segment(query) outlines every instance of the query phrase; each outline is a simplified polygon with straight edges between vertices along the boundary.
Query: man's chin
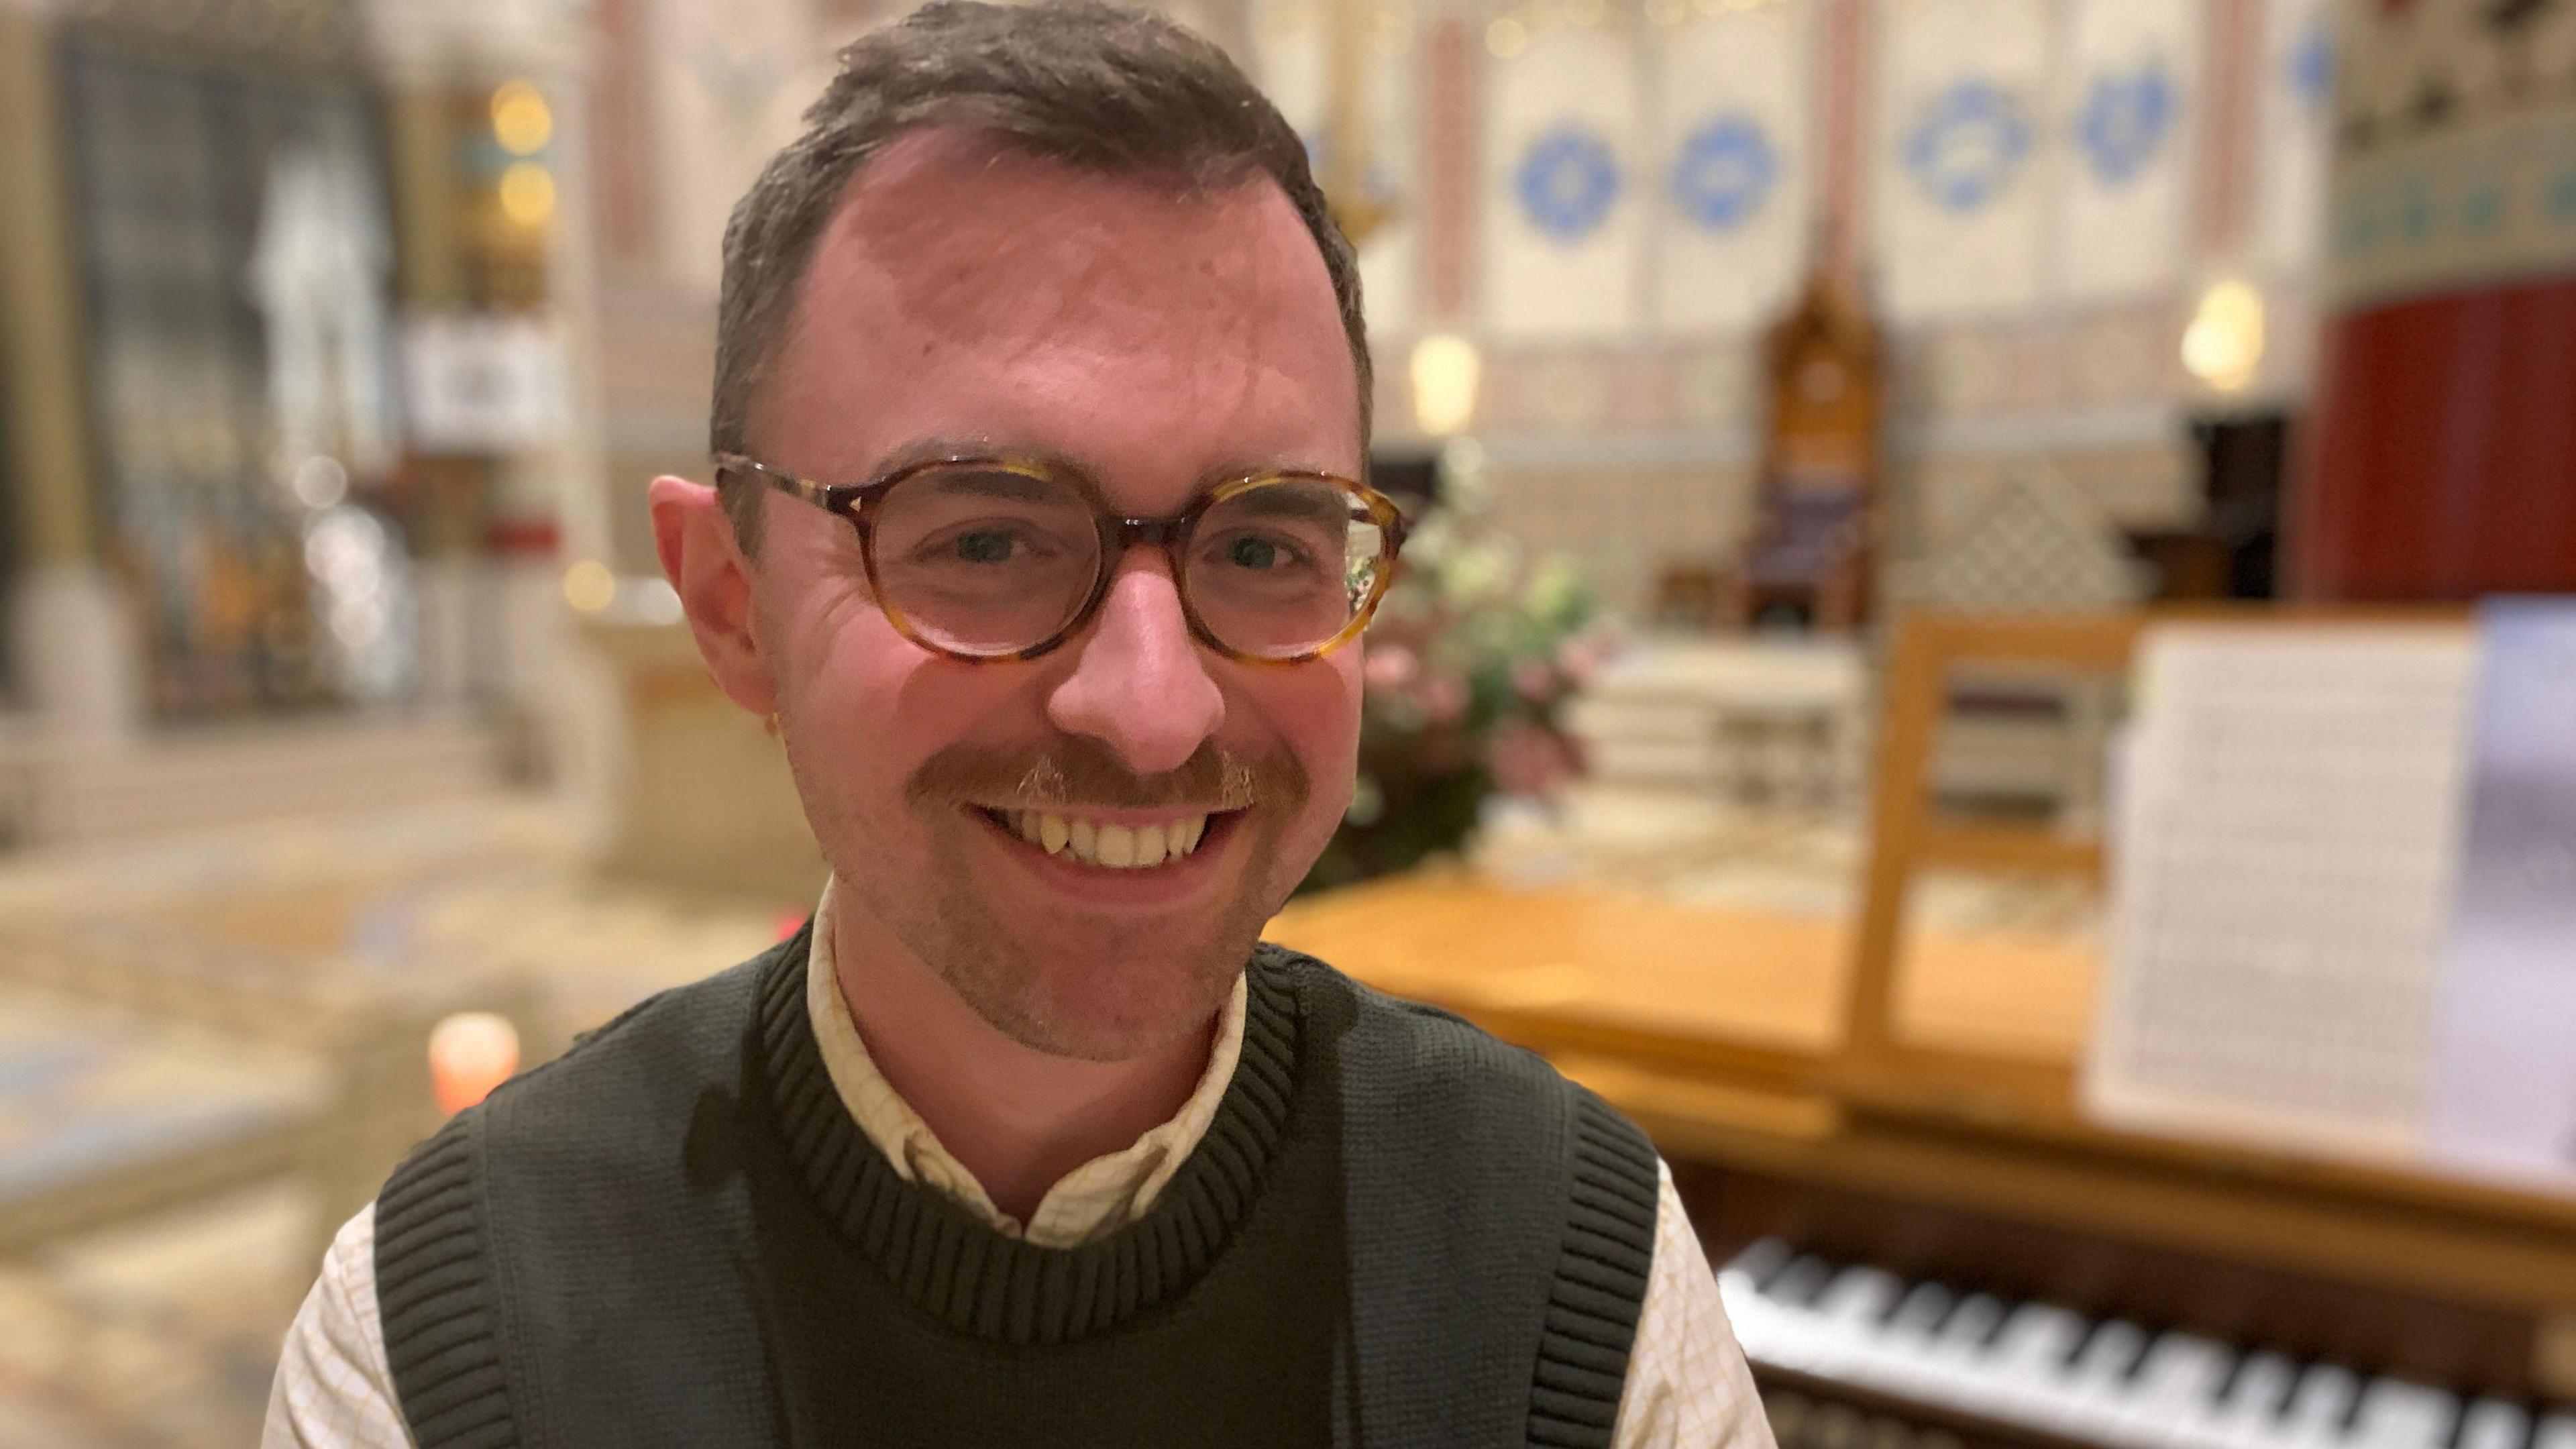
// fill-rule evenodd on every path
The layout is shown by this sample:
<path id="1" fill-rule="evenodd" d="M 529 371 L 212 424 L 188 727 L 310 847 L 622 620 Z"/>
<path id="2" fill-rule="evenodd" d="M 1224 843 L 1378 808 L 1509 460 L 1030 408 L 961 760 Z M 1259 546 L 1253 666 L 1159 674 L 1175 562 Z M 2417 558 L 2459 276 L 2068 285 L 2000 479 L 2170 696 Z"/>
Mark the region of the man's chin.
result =
<path id="1" fill-rule="evenodd" d="M 1222 1006 L 1248 960 L 1256 930 L 1239 941 L 1204 938 L 1191 950 L 1167 937 L 1151 942 L 1111 939 L 1086 952 L 1061 938 L 1037 945 L 1021 956 L 1026 971 L 1001 980 L 950 980 L 953 987 L 995 1030 L 1046 1054 L 1093 1061 L 1123 1061 L 1146 1055 L 1205 1029 Z"/>

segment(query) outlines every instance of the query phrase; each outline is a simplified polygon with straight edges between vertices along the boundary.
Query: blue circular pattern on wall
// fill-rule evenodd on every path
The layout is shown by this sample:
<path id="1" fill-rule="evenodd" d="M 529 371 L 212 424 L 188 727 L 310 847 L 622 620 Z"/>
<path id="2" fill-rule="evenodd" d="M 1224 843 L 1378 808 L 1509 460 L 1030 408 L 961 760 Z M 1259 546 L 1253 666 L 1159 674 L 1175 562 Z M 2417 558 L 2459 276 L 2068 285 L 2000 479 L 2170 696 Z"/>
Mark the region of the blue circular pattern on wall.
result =
<path id="1" fill-rule="evenodd" d="M 1682 215 L 1715 232 L 1736 230 L 1758 212 L 1779 178 L 1779 161 L 1761 126 L 1749 116 L 1730 114 L 1713 118 L 1692 131 L 1682 142 L 1673 167 L 1670 192 Z"/>
<path id="2" fill-rule="evenodd" d="M 1934 202 L 1950 212 L 1967 213 L 1979 210 L 2007 187 L 2030 150 L 2030 127 L 2015 96 L 1982 77 L 1956 81 L 1931 102 L 1904 141 L 1903 164 Z"/>
<path id="3" fill-rule="evenodd" d="M 2091 80 L 2077 121 L 2076 138 L 2090 168 L 2106 186 L 2119 187 L 2139 176 L 2173 130 L 2179 107 L 2176 86 L 2160 59 L 2126 72 L 2103 72 Z"/>
<path id="4" fill-rule="evenodd" d="M 1540 134 L 1530 144 L 1516 170 L 1514 180 L 1519 202 L 1533 227 L 1561 244 L 1577 242 L 1600 226 L 1616 200 L 1621 180 L 1617 160 L 1608 144 L 1594 132 L 1576 123 L 1561 123 Z"/>

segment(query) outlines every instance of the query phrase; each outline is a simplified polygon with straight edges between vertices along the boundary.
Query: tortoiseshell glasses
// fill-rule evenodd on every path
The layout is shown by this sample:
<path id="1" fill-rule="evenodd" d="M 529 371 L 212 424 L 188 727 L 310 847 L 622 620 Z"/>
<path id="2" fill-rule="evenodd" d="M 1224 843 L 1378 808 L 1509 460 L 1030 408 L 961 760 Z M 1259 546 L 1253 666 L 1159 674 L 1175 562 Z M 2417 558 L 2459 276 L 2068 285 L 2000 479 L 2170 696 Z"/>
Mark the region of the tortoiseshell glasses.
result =
<path id="1" fill-rule="evenodd" d="M 1076 471 L 1044 461 L 1003 456 L 946 458 L 906 465 L 867 483 L 827 485 L 735 454 L 716 457 L 719 472 L 743 473 L 849 520 L 857 532 L 870 592 L 895 629 L 925 648 L 964 660 L 1032 659 L 1048 653 L 1084 628 L 1101 606 L 1125 549 L 1140 544 L 1165 550 L 1189 628 L 1201 643 L 1232 660 L 1284 664 L 1316 659 L 1359 635 L 1390 584 L 1406 526 L 1394 503 L 1365 484 L 1325 474 L 1281 471 L 1209 487 L 1177 517 L 1134 519 L 1108 507 L 1095 483 Z"/>

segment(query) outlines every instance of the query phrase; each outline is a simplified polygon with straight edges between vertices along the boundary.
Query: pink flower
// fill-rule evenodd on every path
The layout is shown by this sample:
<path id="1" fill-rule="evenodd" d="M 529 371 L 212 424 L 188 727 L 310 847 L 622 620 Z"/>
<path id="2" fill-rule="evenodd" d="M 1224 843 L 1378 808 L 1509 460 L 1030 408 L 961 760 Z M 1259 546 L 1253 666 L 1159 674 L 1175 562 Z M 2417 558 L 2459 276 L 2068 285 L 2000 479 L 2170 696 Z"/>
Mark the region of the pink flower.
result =
<path id="1" fill-rule="evenodd" d="M 1523 699 L 1534 706 L 1544 706 L 1554 698 L 1559 689 L 1555 672 L 1545 660 L 1533 657 L 1525 657 L 1513 661 L 1510 670 L 1511 683 Z"/>
<path id="2" fill-rule="evenodd" d="M 1419 670 L 1419 659 L 1410 648 L 1398 643 L 1374 643 L 1368 646 L 1363 671 L 1367 687 L 1383 691 L 1399 689 L 1413 680 Z"/>
<path id="3" fill-rule="evenodd" d="M 1551 794 L 1576 772 L 1574 759 L 1562 740 L 1549 730 L 1525 720 L 1511 720 L 1499 726 L 1487 744 L 1487 761 L 1499 788 L 1507 794 L 1527 798 L 1542 798 Z"/>
<path id="4" fill-rule="evenodd" d="M 1470 693 L 1465 680 L 1456 674 L 1443 671 L 1422 677 L 1418 688 L 1417 696 L 1427 722 L 1434 726 L 1449 726 L 1464 717 L 1470 702 Z"/>
<path id="5" fill-rule="evenodd" d="M 1606 659 L 1618 647 L 1615 637 L 1605 629 L 1588 629 L 1565 638 L 1557 649 L 1557 665 L 1573 688 L 1579 689 L 1588 684 Z"/>

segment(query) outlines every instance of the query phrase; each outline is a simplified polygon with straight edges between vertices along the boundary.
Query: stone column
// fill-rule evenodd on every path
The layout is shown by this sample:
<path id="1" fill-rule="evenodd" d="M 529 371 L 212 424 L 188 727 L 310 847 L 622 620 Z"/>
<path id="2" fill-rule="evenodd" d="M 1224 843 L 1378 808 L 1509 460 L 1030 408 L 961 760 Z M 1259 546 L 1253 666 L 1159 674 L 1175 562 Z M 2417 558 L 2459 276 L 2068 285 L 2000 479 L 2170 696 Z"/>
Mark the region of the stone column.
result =
<path id="1" fill-rule="evenodd" d="M 2414 5 L 2343 6 L 2340 132 L 2332 178 L 2326 283 L 2329 301 L 2312 448 L 2289 523 L 2291 578 L 2303 594 L 2322 599 L 2463 599 L 2497 591 L 2576 591 L 2576 215 L 2576 8 L 2419 0 Z"/>
<path id="2" fill-rule="evenodd" d="M 16 558 L 7 609 L 9 694 L 35 712 L 46 735 L 87 745 L 126 740 L 138 732 L 141 710 L 140 658 L 126 598 L 104 566 L 88 428 L 86 361 L 81 343 L 80 275 L 73 240 L 54 20 L 42 7 L 17 0 L 0 0 L 0 174 L 10 178 L 8 204 L 0 207 L 0 381 L 5 381 L 6 419 L 0 419 Z"/>
<path id="3" fill-rule="evenodd" d="M 491 306 L 462 258 L 464 243 L 448 213 L 463 190 L 453 170 L 459 97 L 488 96 L 506 81 L 526 82 L 543 95 L 553 126 L 542 160 L 553 179 L 553 210 L 544 221 L 542 317 L 564 350 L 564 410 L 558 431 L 546 442 L 487 458 L 489 526 L 473 545 L 429 567 L 434 652 L 444 649 L 450 675 L 520 729 L 530 772 L 560 786 L 567 767 L 584 780 L 601 731 L 582 676 L 593 666 L 575 641 L 564 585 L 566 567 L 607 555 L 606 473 L 596 392 L 594 252 L 587 135 L 590 20 L 588 4 L 489 0 L 431 6 L 404 0 L 376 0 L 369 10 L 369 34 L 391 96 L 406 234 L 405 307 L 472 310 Z"/>

